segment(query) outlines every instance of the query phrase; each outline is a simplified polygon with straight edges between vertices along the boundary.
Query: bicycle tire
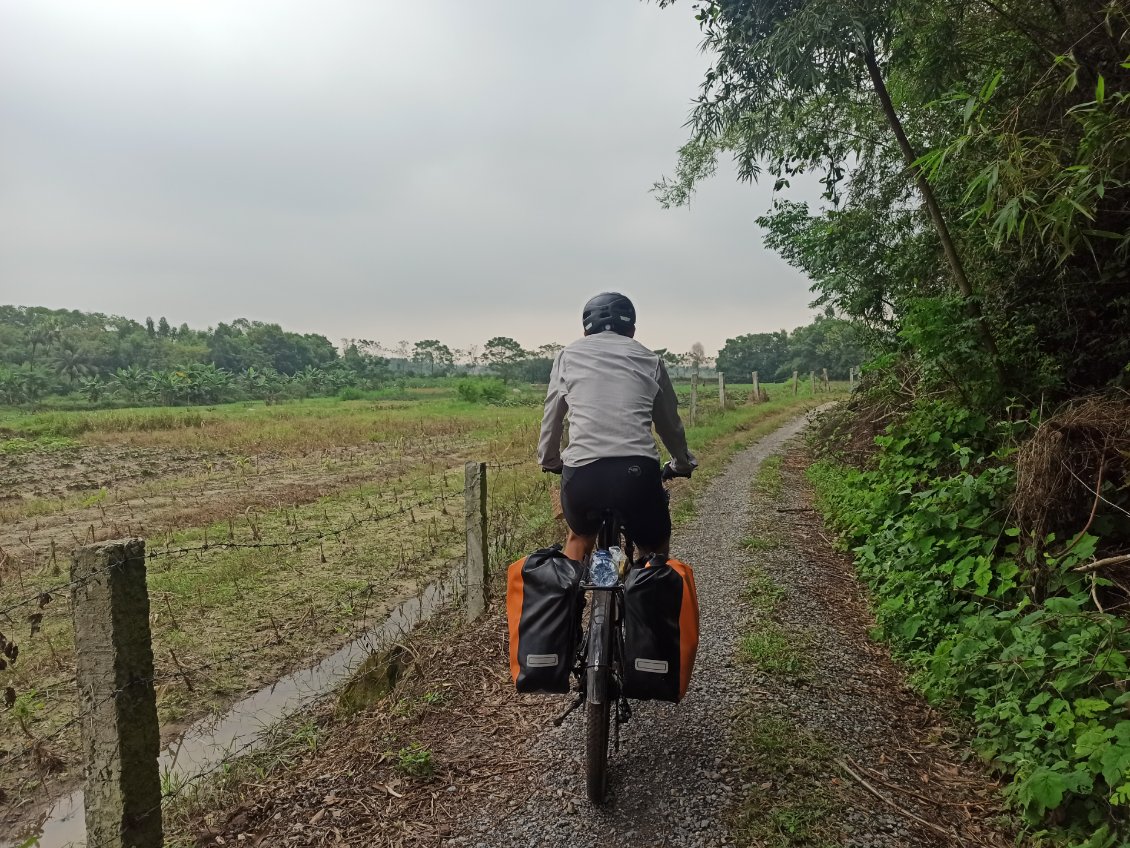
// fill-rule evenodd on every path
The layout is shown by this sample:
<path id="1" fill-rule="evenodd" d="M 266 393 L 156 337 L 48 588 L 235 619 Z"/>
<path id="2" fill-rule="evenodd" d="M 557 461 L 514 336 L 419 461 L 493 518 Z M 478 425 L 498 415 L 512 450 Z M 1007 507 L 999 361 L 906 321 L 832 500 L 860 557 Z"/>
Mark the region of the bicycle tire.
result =
<path id="1" fill-rule="evenodd" d="M 610 683 L 611 638 L 612 628 L 611 592 L 595 592 L 589 624 L 589 640 L 590 652 L 596 647 L 595 656 L 603 659 L 603 665 L 587 669 L 587 689 L 585 710 L 586 762 L 586 789 L 589 800 L 596 805 L 604 804 L 607 790 L 608 748 L 612 695 Z"/>

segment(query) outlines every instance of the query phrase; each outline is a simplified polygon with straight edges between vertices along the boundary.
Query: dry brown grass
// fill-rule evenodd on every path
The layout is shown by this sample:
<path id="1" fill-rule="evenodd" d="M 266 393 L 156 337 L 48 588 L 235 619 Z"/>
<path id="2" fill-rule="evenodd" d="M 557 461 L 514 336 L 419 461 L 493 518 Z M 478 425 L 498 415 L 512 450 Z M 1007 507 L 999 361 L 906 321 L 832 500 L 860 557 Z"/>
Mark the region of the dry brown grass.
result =
<path id="1" fill-rule="evenodd" d="M 1019 449 L 1016 459 L 1016 488 L 1013 500 L 1014 515 L 1027 538 L 1040 545 L 1050 531 L 1063 529 L 1078 534 L 1089 528 L 1104 504 L 1103 487 L 1126 488 L 1130 452 L 1130 395 L 1123 393 L 1116 396 L 1092 396 L 1072 402 L 1041 423 L 1031 438 Z"/>

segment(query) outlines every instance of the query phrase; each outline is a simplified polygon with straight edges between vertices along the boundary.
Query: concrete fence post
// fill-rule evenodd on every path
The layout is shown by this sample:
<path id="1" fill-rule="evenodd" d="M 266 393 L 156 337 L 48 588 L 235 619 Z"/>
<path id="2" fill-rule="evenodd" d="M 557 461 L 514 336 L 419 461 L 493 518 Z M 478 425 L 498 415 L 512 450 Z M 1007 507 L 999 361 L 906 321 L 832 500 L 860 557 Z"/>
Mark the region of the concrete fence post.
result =
<path id="1" fill-rule="evenodd" d="M 794 397 L 798 395 L 799 391 L 799 372 L 794 370 L 792 379 L 793 385 L 793 391 Z"/>
<path id="2" fill-rule="evenodd" d="M 129 539 L 84 546 L 74 551 L 71 565 L 72 599 L 76 654 L 76 678 L 80 696 L 81 738 L 84 755 L 86 844 L 103 848 L 160 848 L 163 841 L 161 810 L 162 791 L 158 762 L 160 740 L 156 704 L 144 540 Z"/>
<path id="3" fill-rule="evenodd" d="M 719 402 L 721 410 L 724 412 L 726 408 L 726 397 L 725 378 L 723 373 L 719 372 L 717 376 L 718 380 Z"/>
<path id="4" fill-rule="evenodd" d="M 759 371 L 753 371 L 752 374 L 753 391 L 752 396 L 753 403 L 760 403 Z"/>
<path id="5" fill-rule="evenodd" d="M 815 395 L 817 390 L 816 378 L 815 371 L 810 371 L 810 381 L 811 393 Z"/>
<path id="6" fill-rule="evenodd" d="M 823 367 L 822 372 L 822 377 L 823 391 L 826 393 L 830 391 L 828 369 Z"/>
<path id="7" fill-rule="evenodd" d="M 465 468 L 466 575 L 465 600 L 467 620 L 474 621 L 485 611 L 490 579 L 487 549 L 487 496 L 486 463 L 466 462 Z"/>

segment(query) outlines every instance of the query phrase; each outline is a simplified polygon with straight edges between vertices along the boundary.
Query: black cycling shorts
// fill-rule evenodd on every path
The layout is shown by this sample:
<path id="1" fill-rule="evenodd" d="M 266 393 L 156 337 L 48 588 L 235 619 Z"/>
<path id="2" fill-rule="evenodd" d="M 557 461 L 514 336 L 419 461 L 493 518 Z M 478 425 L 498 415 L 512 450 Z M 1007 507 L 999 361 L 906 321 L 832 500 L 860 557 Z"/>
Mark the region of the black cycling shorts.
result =
<path id="1" fill-rule="evenodd" d="M 598 533 L 605 510 L 613 510 L 621 514 L 627 535 L 638 546 L 653 548 L 669 540 L 672 528 L 667 496 L 662 484 L 660 464 L 657 460 L 645 457 L 620 457 L 603 459 L 581 466 L 563 468 L 561 502 L 565 518 L 570 528 L 579 535 L 594 536 Z"/>

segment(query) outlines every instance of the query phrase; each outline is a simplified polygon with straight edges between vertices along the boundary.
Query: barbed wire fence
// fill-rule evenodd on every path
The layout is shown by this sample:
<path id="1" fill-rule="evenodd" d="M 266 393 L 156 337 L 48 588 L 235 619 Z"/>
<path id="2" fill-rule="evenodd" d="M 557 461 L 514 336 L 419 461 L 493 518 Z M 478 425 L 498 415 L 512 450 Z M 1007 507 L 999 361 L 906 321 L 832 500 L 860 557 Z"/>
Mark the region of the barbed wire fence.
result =
<path id="1" fill-rule="evenodd" d="M 417 576 L 436 577 L 436 598 L 481 610 L 487 602 L 494 573 L 490 565 L 515 552 L 539 525 L 520 516 L 529 512 L 530 497 L 545 493 L 549 484 L 529 461 L 466 464 L 462 506 L 456 469 L 434 462 L 425 482 L 375 495 L 364 492 L 346 520 L 312 527 L 311 510 L 283 509 L 270 529 L 253 510 L 223 528 L 165 537 L 141 549 L 141 568 L 128 568 L 131 558 L 122 541 L 89 542 L 75 549 L 75 558 L 99 561 L 54 582 L 19 576 L 25 592 L 0 608 L 0 652 L 0 673 L 5 707 L 21 728 L 27 743 L 0 751 L 0 767 L 24 771 L 28 786 L 61 765 L 56 743 L 73 746 L 73 734 L 81 730 L 86 773 L 120 781 L 127 771 L 148 785 L 135 792 L 91 793 L 87 801 L 88 847 L 131 844 L 141 847 L 160 844 L 160 826 L 146 834 L 122 834 L 121 821 L 151 820 L 164 803 L 261 744 L 262 732 L 209 756 L 207 766 L 190 774 L 177 774 L 175 761 L 156 773 L 157 753 L 143 755 L 153 768 L 122 767 L 122 757 L 137 749 L 140 736 L 158 739 L 156 693 L 177 690 L 192 694 L 217 689 L 213 678 L 238 677 L 251 660 L 286 668 L 324 653 L 325 637 L 316 602 L 299 621 L 278 621 L 270 610 L 249 622 L 255 635 L 205 650 L 187 646 L 183 634 L 202 622 L 207 610 L 172 603 L 171 594 L 147 584 L 146 577 L 182 576 L 215 557 L 263 554 L 270 562 L 268 577 L 285 577 L 283 591 L 301 568 L 300 551 L 325 563 L 328 557 L 353 557 L 348 589 L 334 601 L 350 612 L 351 627 L 333 624 L 332 645 L 361 644 L 360 654 L 387 649 L 389 639 L 375 638 L 374 622 L 389 597 L 388 589 Z M 119 668 L 120 652 L 113 638 L 102 644 L 115 625 L 135 637 L 144 632 L 149 668 Z M 74 689 L 75 669 L 84 653 L 105 653 L 110 658 L 94 679 L 82 680 L 80 699 L 61 697 Z M 126 705 L 136 707 L 140 691 L 153 693 L 149 734 L 132 715 L 120 722 Z M 74 632 L 75 658 L 68 657 L 62 638 L 72 619 L 76 629 L 84 618 L 102 622 L 102 634 Z M 385 550 L 373 561 L 362 561 L 373 549 L 351 549 L 351 540 L 363 533 L 377 534 Z M 20 646 L 40 641 L 38 677 L 23 671 Z M 91 741 L 97 728 L 118 725 L 115 744 L 100 748 Z M 105 595 L 107 606 L 79 615 L 95 588 Z M 420 604 L 414 613 L 400 613 L 400 630 L 407 630 L 424 613 Z M 130 583 L 131 571 L 141 574 L 141 587 L 101 591 L 120 581 Z M 104 805 L 117 793 L 117 807 L 91 815 L 91 803 Z M 481 489 L 469 495 L 471 476 L 478 478 Z M 470 579 L 470 570 L 481 567 L 482 580 Z M 43 716 L 47 696 L 57 706 Z M 136 799 L 123 819 L 128 797 Z"/>

